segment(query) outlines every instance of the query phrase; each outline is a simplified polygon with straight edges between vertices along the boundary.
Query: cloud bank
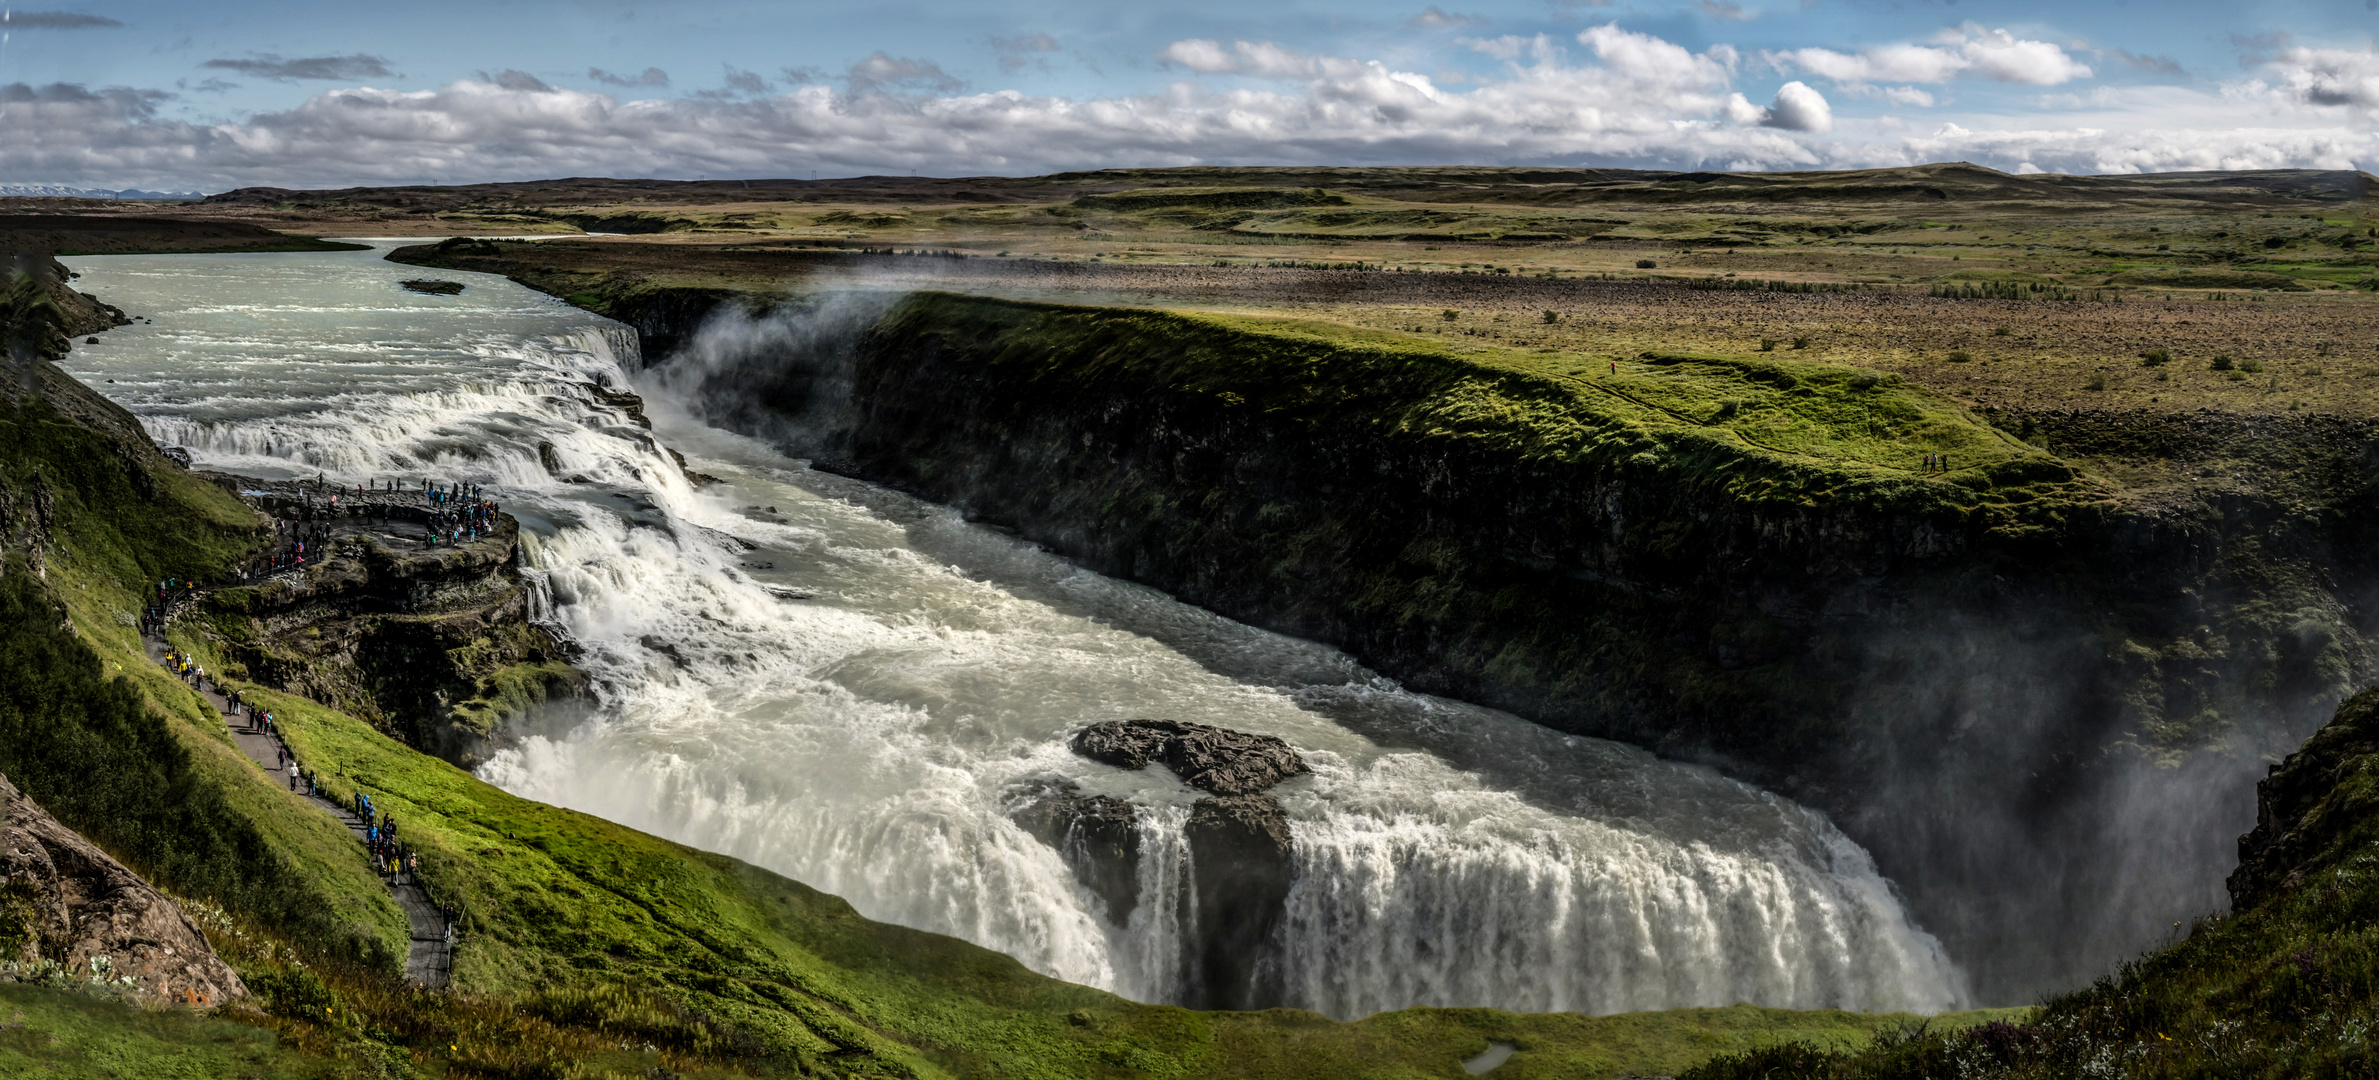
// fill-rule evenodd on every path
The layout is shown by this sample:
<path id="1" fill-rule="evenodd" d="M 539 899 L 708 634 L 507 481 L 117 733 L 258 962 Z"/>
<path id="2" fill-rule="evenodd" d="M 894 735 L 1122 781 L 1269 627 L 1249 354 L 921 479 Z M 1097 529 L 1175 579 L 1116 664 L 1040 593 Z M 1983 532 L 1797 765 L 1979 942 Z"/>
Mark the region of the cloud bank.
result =
<path id="1" fill-rule="evenodd" d="M 2091 76 L 2092 69 L 2073 58 L 2061 46 L 2045 41 L 2019 39 L 2009 32 L 1970 24 L 1941 34 L 1932 45 L 1898 44 L 1868 49 L 1852 54 L 1815 47 L 1762 54 L 1780 70 L 1798 70 L 1846 83 L 1886 82 L 1939 83 L 1970 76 L 2023 85 L 2051 86 Z"/>
<path id="2" fill-rule="evenodd" d="M 892 172 L 1025 174 L 1079 168 L 1208 164 L 1587 164 L 1689 169 L 1853 168 L 1964 159 L 2004 169 L 2104 172 L 2287 167 L 2351 168 L 2379 163 L 2372 122 L 2379 109 L 2379 52 L 2296 48 L 2272 53 L 2244 81 L 2219 87 L 2100 88 L 2057 116 L 1910 125 L 1890 118 L 1845 120 L 1813 81 L 1790 80 L 1763 107 L 1735 88 L 1754 63 L 1724 44 L 1698 51 L 1607 23 L 1571 35 L 1463 39 L 1462 45 L 1499 62 L 1499 72 L 1454 88 L 1379 61 L 1305 53 L 1269 42 L 1181 39 L 1156 57 L 1182 77 L 1156 93 L 1077 99 L 1002 89 L 975 93 L 931 60 L 875 52 L 837 81 L 790 71 L 783 89 L 752 73 L 728 70 L 726 89 L 644 100 L 552 85 L 516 70 L 457 81 L 431 91 L 344 87 L 236 123 L 198 124 L 160 115 L 163 92 L 126 88 L 0 86 L 0 177 L 110 187 L 326 186 L 535 178 L 562 175 L 743 176 Z M 2062 47 L 1968 26 L 1929 43 L 1846 53 L 1803 49 L 1758 60 L 1836 82 L 1834 91 L 1918 107 L 1933 101 L 1918 85 L 1972 77 L 2032 86 L 2059 85 L 2089 70 Z M 385 73 L 384 61 L 364 55 L 289 60 L 270 55 L 208 64 L 265 78 L 327 78 L 330 67 Z M 595 69 L 589 77 L 603 86 L 664 86 L 667 74 L 617 75 Z M 1018 56 L 1049 52 L 1038 37 L 1000 43 Z"/>
<path id="3" fill-rule="evenodd" d="M 31 12 L 0 12 L 0 30 L 53 29 L 85 29 L 119 27 L 125 25 L 117 20 L 101 16 L 57 11 Z"/>
<path id="4" fill-rule="evenodd" d="M 243 59 L 212 59 L 201 64 L 205 68 L 229 70 L 256 77 L 279 81 L 315 80 L 340 81 L 368 78 L 387 78 L 393 75 L 383 58 L 362 54 L 289 59 L 268 52 Z"/>

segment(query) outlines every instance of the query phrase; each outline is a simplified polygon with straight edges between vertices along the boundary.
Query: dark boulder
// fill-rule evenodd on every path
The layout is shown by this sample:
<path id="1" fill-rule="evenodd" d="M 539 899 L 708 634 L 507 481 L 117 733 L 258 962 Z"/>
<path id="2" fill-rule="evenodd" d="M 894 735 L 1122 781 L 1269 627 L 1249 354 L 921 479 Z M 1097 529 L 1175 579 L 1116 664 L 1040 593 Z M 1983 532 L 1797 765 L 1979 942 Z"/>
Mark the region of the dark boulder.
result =
<path id="1" fill-rule="evenodd" d="M 1079 882 L 1105 902 L 1109 919 L 1119 927 L 1126 924 L 1139 903 L 1138 872 L 1140 857 L 1137 810 L 1131 803 L 1109 796 L 1084 796 L 1073 783 L 1060 785 L 1034 784 L 1021 795 L 1028 800 L 1010 816 L 1029 833 L 1055 849 Z"/>
<path id="2" fill-rule="evenodd" d="M 1181 721 L 1141 719 L 1097 723 L 1076 734 L 1070 746 L 1079 754 L 1120 768 L 1139 769 L 1157 759 L 1192 786 L 1219 795 L 1243 795 L 1263 791 L 1288 778 L 1311 771 L 1294 749 L 1276 736 L 1251 734 Z"/>
<path id="3" fill-rule="evenodd" d="M 1191 1007 L 1241 1010 L 1279 1005 L 1283 989 L 1278 983 L 1279 931 L 1293 877 L 1290 828 L 1280 803 L 1270 794 L 1240 794 L 1203 798 L 1196 803 L 1185 831 L 1194 867 L 1196 931 L 1189 940 L 1189 968 L 1194 977 Z"/>
<path id="4" fill-rule="evenodd" d="M 1094 724 L 1077 733 L 1070 742 L 1070 748 L 1078 754 L 1103 763 L 1130 770 L 1140 770 L 1157 758 L 1166 743 L 1175 736 L 1177 728 L 1185 726 L 1173 721 L 1151 720 L 1127 720 Z"/>
<path id="5" fill-rule="evenodd" d="M 1280 1005 L 1280 929 L 1294 875 L 1291 830 L 1281 803 L 1265 791 L 1285 779 L 1311 771 L 1295 750 L 1279 738 L 1172 720 L 1138 719 L 1097 723 L 1075 734 L 1069 746 L 1081 756 L 1133 771 L 1159 761 L 1189 785 L 1213 794 L 1196 802 L 1184 831 L 1192 864 L 1190 888 L 1195 910 L 1194 927 L 1185 944 L 1187 979 L 1183 1003 L 1198 1008 L 1244 1010 Z"/>

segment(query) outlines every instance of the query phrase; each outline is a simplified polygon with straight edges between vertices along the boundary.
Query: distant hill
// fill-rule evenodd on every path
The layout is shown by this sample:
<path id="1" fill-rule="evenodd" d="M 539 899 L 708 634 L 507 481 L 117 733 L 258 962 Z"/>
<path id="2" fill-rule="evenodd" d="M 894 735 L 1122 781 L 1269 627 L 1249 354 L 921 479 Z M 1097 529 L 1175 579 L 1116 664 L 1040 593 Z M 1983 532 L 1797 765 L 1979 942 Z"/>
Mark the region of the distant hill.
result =
<path id="1" fill-rule="evenodd" d="M 2306 203 L 2352 203 L 2373 195 L 2374 177 L 2353 170 L 2282 170 L 2078 176 L 2009 174 L 1965 162 L 1847 171 L 1718 173 L 1586 168 L 1449 166 L 1373 167 L 1196 167 L 1098 170 L 1030 177 L 854 177 L 822 180 L 774 179 L 682 181 L 582 177 L 508 183 L 311 190 L 244 188 L 206 197 L 207 208 L 290 208 L 309 212 L 538 213 L 558 208 L 644 204 L 678 206 L 772 203 L 1039 203 L 1153 188 L 1324 188 L 1345 193 L 1407 201 L 1544 205 L 1829 205 L 1949 202 L 2054 206 L 2060 210 L 2120 206 L 2270 209 Z"/>
<path id="2" fill-rule="evenodd" d="M 196 201 L 206 197 L 203 192 L 161 192 L 132 189 L 113 190 L 80 188 L 53 184 L 0 184 L 0 197 L 70 198 L 147 201 Z"/>

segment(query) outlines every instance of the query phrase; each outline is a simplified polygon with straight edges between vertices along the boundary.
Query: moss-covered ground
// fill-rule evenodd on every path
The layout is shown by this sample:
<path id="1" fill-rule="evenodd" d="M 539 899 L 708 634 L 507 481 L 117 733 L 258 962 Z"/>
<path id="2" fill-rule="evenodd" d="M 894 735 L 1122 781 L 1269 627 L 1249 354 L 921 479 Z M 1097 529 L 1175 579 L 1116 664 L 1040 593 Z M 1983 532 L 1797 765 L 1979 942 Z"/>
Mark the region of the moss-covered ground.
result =
<path id="1" fill-rule="evenodd" d="M 1448 454 L 1483 453 L 1518 464 L 1582 465 L 1610 472 L 1672 475 L 1752 505 L 1859 508 L 1953 521 L 1975 514 L 2011 531 L 2035 528 L 2065 509 L 2107 497 L 2107 486 L 1953 403 L 1888 373 L 1764 354 L 1649 353 L 1599 361 L 1490 345 L 1449 350 L 1440 342 L 1330 323 L 1135 309 L 1071 307 L 942 294 L 917 294 L 904 301 L 873 331 L 893 340 L 949 333 L 967 337 L 983 363 L 1017 370 L 1004 378 L 1044 381 L 1057 396 L 1098 384 L 1160 385 L 1211 397 L 1220 405 L 1323 430 L 1372 430 L 1384 439 L 1427 443 Z"/>

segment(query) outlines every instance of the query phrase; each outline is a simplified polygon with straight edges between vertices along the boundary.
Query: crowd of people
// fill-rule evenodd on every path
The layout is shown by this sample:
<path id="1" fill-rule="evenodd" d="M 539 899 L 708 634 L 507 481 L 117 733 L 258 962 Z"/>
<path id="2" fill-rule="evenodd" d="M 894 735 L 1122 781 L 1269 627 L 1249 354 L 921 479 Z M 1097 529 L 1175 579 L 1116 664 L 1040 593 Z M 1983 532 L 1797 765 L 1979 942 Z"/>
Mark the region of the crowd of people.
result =
<path id="1" fill-rule="evenodd" d="M 498 509 L 494 501 L 483 498 L 483 490 L 477 485 L 461 483 L 444 487 L 433 486 L 429 490 L 432 506 L 429 541 L 431 545 L 468 543 L 486 534 L 492 529 Z"/>
<path id="2" fill-rule="evenodd" d="M 460 481 L 440 482 L 423 479 L 410 486 L 402 480 L 368 482 L 345 487 L 324 496 L 321 484 L 293 510 L 291 519 L 277 523 L 278 539 L 272 550 L 252 562 L 242 573 L 246 580 L 319 561 L 332 537 L 330 522 L 342 517 L 385 525 L 399 517 L 422 521 L 424 546 L 449 546 L 472 542 L 493 532 L 500 509 L 480 485 Z"/>
<path id="3" fill-rule="evenodd" d="M 176 649 L 168 647 L 163 661 L 165 666 L 186 684 L 194 689 L 203 690 L 208 688 L 207 676 L 204 670 L 193 657 Z"/>
<path id="4" fill-rule="evenodd" d="M 396 815 L 378 811 L 369 795 L 359 789 L 350 798 L 350 809 L 365 825 L 366 846 L 376 870 L 392 888 L 410 884 L 420 889 L 425 897 L 429 897 L 428 887 L 420 879 L 421 854 L 399 839 Z M 446 940 L 451 946 L 455 925 L 460 921 L 462 909 L 459 905 L 444 903 L 431 898 L 432 906 L 440 914 Z"/>

